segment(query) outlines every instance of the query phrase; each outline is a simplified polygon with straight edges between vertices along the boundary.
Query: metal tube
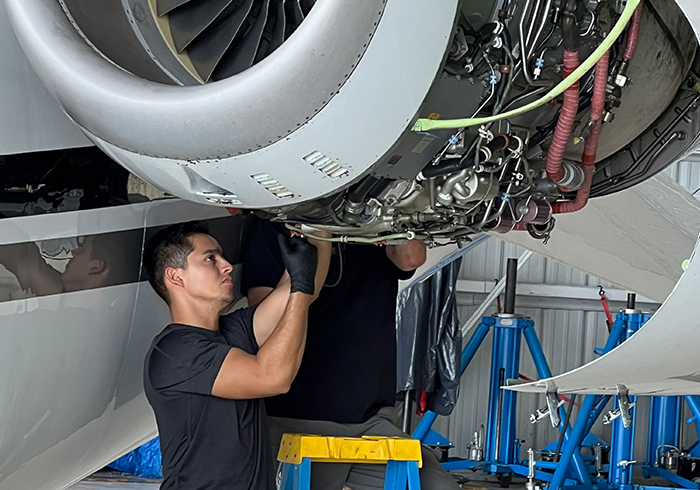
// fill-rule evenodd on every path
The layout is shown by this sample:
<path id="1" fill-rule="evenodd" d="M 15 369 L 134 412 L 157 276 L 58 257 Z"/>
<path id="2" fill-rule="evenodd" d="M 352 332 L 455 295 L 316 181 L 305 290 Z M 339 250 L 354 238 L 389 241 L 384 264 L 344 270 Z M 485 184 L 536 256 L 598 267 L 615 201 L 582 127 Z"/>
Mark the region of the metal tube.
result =
<path id="1" fill-rule="evenodd" d="M 700 401 L 696 395 L 690 396 L 684 396 L 685 400 L 694 416 L 700 419 Z"/>
<path id="2" fill-rule="evenodd" d="M 603 354 L 607 353 L 617 346 L 625 333 L 626 325 L 624 319 L 624 314 L 618 314 L 616 319 L 612 327 L 612 331 L 609 336 L 603 349 Z"/>
<path id="3" fill-rule="evenodd" d="M 551 9 L 552 4 L 552 0 L 547 0 L 547 3 L 545 4 L 542 16 L 542 21 L 540 22 L 534 38 L 530 39 L 528 35 L 527 43 L 530 43 L 529 47 L 527 50 L 527 55 L 523 58 L 527 63 L 534 53 L 537 43 L 537 41 L 540 37 L 548 20 Z M 534 18 L 533 21 L 534 24 Z"/>
<path id="4" fill-rule="evenodd" d="M 561 458 L 564 461 L 571 461 L 574 455 L 578 450 L 586 434 L 586 430 L 591 413 L 596 402 L 596 397 L 591 395 L 586 396 L 569 438 L 564 445 Z M 561 490 L 569 470 L 569 466 L 565 464 L 558 465 L 548 489 L 551 490 Z"/>
<path id="5" fill-rule="evenodd" d="M 523 334 L 531 354 L 539 377 L 542 379 L 552 378 L 552 374 L 538 338 L 533 326 L 531 325 L 523 329 Z"/>
<path id="6" fill-rule="evenodd" d="M 467 343 L 462 352 L 461 363 L 461 374 L 463 374 L 480 347 L 488 333 L 490 328 L 495 322 L 491 319 L 484 319 L 489 321 L 483 322 L 479 325 Z M 431 411 L 427 411 L 424 415 L 412 435 L 412 438 L 417 439 L 422 441 L 430 431 L 433 424 L 438 415 Z"/>
<path id="7" fill-rule="evenodd" d="M 412 401 L 411 394 L 411 390 L 406 390 L 404 397 L 404 402 L 403 406 L 402 427 L 403 432 L 408 433 L 410 428 Z"/>
<path id="8" fill-rule="evenodd" d="M 487 310 L 505 288 L 506 281 L 501 279 L 476 311 L 472 315 L 462 328 L 462 333 L 463 337 L 466 337 L 470 330 L 479 323 Z M 522 267 L 532 255 L 533 251 L 525 251 L 518 260 L 518 268 Z"/>
<path id="9" fill-rule="evenodd" d="M 505 382 L 505 368 L 501 368 L 499 371 L 499 384 L 497 416 L 496 420 L 495 437 L 495 460 L 499 461 L 501 445 L 501 429 L 503 409 L 503 399 L 504 391 L 502 388 Z"/>
<path id="10" fill-rule="evenodd" d="M 462 352 L 461 361 L 461 373 L 462 375 L 470 363 L 473 359 L 488 333 L 490 328 L 496 322 L 491 319 L 484 319 L 489 321 L 485 321 L 480 324 L 467 343 Z"/>
<path id="11" fill-rule="evenodd" d="M 693 415 L 695 417 L 695 421 L 696 431 L 700 437 L 700 397 L 694 395 L 691 396 L 685 396 L 684 398 Z"/>
<path id="12" fill-rule="evenodd" d="M 635 415 L 636 409 L 631 407 L 631 415 L 633 420 L 632 427 L 626 430 L 621 416 L 613 421 L 611 440 L 610 460 L 608 482 L 616 488 L 626 488 L 631 485 L 632 469 L 632 464 L 634 448 L 634 436 L 636 423 L 636 419 Z M 614 409 L 619 408 L 619 400 L 615 400 Z M 630 397 L 631 402 L 635 401 L 635 397 Z"/>
<path id="13" fill-rule="evenodd" d="M 526 0 L 523 10 L 522 16 L 519 23 L 519 31 L 520 45 L 521 59 L 520 66 L 528 84 L 534 87 L 543 86 L 552 84 L 550 82 L 541 80 L 533 80 L 529 72 L 527 53 L 528 50 L 527 45 L 527 40 L 524 29 L 524 25 L 526 20 L 526 15 L 529 9 L 531 1 L 530 0 Z M 530 25 L 531 30 L 536 19 L 532 18 Z M 536 13 L 533 9 L 533 15 Z"/>
<path id="14" fill-rule="evenodd" d="M 533 326 L 531 325 L 523 329 L 523 333 L 540 378 L 544 379 L 552 377 L 552 374 L 541 346 Z M 585 485 L 590 481 L 583 459 L 579 453 L 575 453 L 571 462 L 571 464 L 580 482 Z M 571 429 L 568 422 L 560 424 L 561 438 L 562 444 L 566 442 L 570 437 Z M 559 407 L 559 412 L 562 419 L 566 418 L 563 407 Z"/>
<path id="15" fill-rule="evenodd" d="M 444 205 L 448 205 L 452 203 L 453 200 L 452 191 L 455 185 L 456 184 L 464 180 L 468 177 L 471 172 L 471 169 L 465 169 L 447 178 L 442 186 L 438 188 L 437 200 Z"/>
<path id="16" fill-rule="evenodd" d="M 612 395 L 608 395 L 604 396 L 599 396 L 594 408 L 591 413 L 589 423 L 586 429 L 586 435 L 592 430 L 593 426 L 603 412 L 608 403 L 612 397 Z"/>
<path id="17" fill-rule="evenodd" d="M 627 309 L 633 310 L 636 309 L 636 294 L 634 293 L 628 293 L 627 298 Z"/>
<path id="18" fill-rule="evenodd" d="M 650 466 L 655 466 L 658 464 L 657 457 L 657 449 L 662 446 L 673 446 L 677 447 L 679 444 L 679 437 L 681 400 L 680 397 L 652 397 L 651 402 L 649 420 L 649 432 L 647 448 L 647 459 L 646 464 Z"/>
<path id="19" fill-rule="evenodd" d="M 430 411 L 425 413 L 411 437 L 418 440 L 423 441 L 427 435 L 430 431 L 433 424 L 437 417 L 437 413 Z"/>
<path id="20" fill-rule="evenodd" d="M 564 427 L 565 429 L 569 427 L 570 419 L 572 414 L 573 408 L 575 404 L 576 394 L 572 394 L 570 397 L 569 405 L 567 409 L 566 414 L 564 421 Z M 560 453 L 566 432 L 566 430 L 561 430 L 559 438 L 557 444 L 554 456 L 554 461 L 560 461 Z"/>
<path id="21" fill-rule="evenodd" d="M 517 259 L 509 258 L 507 264 L 507 266 L 505 300 L 504 311 L 505 314 L 515 314 L 515 305 L 517 281 L 518 261 Z"/>
<path id="22" fill-rule="evenodd" d="M 521 319 L 508 319 L 498 318 L 493 329 L 493 340 L 491 366 L 490 370 L 487 433 L 487 442 L 485 446 L 486 461 L 507 465 L 516 463 L 519 457 L 515 454 L 517 393 L 512 391 L 506 391 L 502 389 L 507 379 L 517 378 L 519 374 L 519 366 L 521 347 L 521 328 L 517 322 L 528 321 Z"/>

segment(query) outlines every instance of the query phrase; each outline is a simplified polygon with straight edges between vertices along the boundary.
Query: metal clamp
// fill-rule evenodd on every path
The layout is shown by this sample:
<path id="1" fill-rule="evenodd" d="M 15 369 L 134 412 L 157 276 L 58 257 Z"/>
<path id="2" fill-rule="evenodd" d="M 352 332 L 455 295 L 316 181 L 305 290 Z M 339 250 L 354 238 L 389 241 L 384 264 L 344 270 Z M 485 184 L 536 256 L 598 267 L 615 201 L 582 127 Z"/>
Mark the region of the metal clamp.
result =
<path id="1" fill-rule="evenodd" d="M 560 425 L 561 421 L 558 410 L 560 402 L 556 389 L 550 389 L 551 385 L 547 387 L 546 400 L 552 426 L 556 428 Z M 564 404 L 562 400 L 560 404 Z"/>
<path id="2" fill-rule="evenodd" d="M 621 412 L 619 408 L 616 409 L 608 412 L 607 414 L 603 415 L 603 423 L 604 425 L 608 425 L 621 416 Z"/>
<path id="3" fill-rule="evenodd" d="M 634 402 L 630 402 L 629 396 L 629 392 L 625 385 L 617 384 L 618 393 L 619 407 L 613 411 L 611 411 L 603 417 L 603 424 L 608 425 L 618 418 L 622 417 L 624 428 L 628 429 L 631 428 L 633 420 L 631 413 L 631 409 L 637 404 Z"/>
<path id="4" fill-rule="evenodd" d="M 548 405 L 541 408 L 537 409 L 535 413 L 531 414 L 529 419 L 531 424 L 535 424 L 546 417 L 550 415 L 550 410 Z M 560 400 L 557 405 L 558 407 L 562 406 L 565 402 L 564 400 Z"/>
<path id="5" fill-rule="evenodd" d="M 492 132 L 484 125 L 483 125 L 478 128 L 478 133 L 480 137 L 484 139 L 488 143 L 490 143 L 494 138 L 494 136 Z"/>
<path id="6" fill-rule="evenodd" d="M 631 428 L 633 421 L 631 413 L 631 409 L 637 403 L 631 403 L 629 397 L 629 391 L 625 385 L 617 384 L 619 404 L 620 408 L 624 427 L 627 429 Z"/>

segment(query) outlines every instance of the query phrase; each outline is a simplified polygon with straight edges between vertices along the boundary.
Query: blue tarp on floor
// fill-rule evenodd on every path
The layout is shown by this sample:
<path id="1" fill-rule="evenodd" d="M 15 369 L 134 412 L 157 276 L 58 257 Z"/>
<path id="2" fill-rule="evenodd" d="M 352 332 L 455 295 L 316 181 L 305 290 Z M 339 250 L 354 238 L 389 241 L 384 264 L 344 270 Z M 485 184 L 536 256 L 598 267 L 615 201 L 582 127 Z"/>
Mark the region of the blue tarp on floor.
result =
<path id="1" fill-rule="evenodd" d="M 108 465 L 109 467 L 122 472 L 131 474 L 145 478 L 162 478 L 162 462 L 159 442 L 159 438 L 155 438 L 145 444 Z"/>

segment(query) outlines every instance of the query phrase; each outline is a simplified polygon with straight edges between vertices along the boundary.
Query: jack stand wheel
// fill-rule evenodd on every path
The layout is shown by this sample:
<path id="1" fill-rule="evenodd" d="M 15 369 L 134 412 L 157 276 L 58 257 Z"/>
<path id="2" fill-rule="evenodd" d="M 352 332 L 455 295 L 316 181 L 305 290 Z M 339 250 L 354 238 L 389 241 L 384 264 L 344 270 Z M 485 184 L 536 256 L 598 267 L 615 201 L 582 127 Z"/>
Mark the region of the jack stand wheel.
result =
<path id="1" fill-rule="evenodd" d="M 499 483 L 501 488 L 509 488 L 511 484 L 512 480 L 512 474 L 508 473 L 509 474 L 499 474 L 498 477 Z"/>

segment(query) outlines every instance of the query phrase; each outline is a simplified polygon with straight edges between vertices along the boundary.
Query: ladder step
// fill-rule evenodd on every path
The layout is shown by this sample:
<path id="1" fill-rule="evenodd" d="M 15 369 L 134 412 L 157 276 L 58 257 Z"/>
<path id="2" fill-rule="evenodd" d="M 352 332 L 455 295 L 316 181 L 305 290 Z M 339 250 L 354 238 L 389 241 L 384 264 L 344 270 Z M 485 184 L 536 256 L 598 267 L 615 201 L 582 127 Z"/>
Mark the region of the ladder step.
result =
<path id="1" fill-rule="evenodd" d="M 422 458 L 420 441 L 414 439 L 394 437 L 380 437 L 366 436 L 359 438 L 329 437 L 299 434 L 283 434 L 277 461 L 298 465 L 306 458 L 315 463 L 331 462 L 336 463 L 351 463 L 384 464 L 390 461 L 410 461 L 417 462 L 418 468 L 422 467 Z"/>

